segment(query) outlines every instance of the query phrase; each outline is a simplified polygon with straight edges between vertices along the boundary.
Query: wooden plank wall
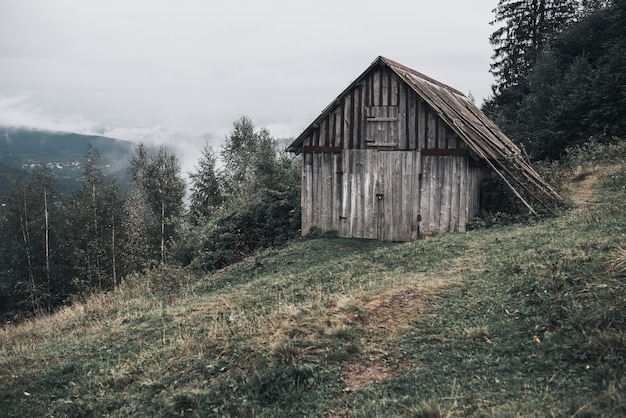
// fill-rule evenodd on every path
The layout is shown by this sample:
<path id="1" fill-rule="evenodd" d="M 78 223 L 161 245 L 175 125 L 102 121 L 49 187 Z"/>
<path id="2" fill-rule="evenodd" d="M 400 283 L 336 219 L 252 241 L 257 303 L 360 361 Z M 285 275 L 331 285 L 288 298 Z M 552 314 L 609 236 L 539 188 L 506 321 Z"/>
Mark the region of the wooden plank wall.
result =
<path id="1" fill-rule="evenodd" d="M 469 161 L 469 157 L 451 156 L 421 156 L 424 165 L 420 196 L 422 196 L 420 210 L 421 216 L 420 231 L 421 235 L 431 235 L 448 232 L 465 231 L 468 222 L 478 213 L 480 196 L 481 170 Z"/>
<path id="2" fill-rule="evenodd" d="M 324 231 L 337 231 L 338 236 L 404 241 L 416 239 L 420 236 L 452 231 L 464 231 L 467 224 L 478 211 L 481 171 L 470 162 L 466 145 L 423 100 L 387 67 L 372 72 L 343 97 L 304 141 L 302 189 L 302 234 L 306 235 L 314 225 Z M 391 135 L 398 138 L 392 143 L 387 135 L 383 141 L 368 138 L 368 116 L 381 126 L 380 118 L 392 119 L 396 114 L 398 118 Z M 380 107 L 391 106 L 386 111 Z"/>
<path id="3" fill-rule="evenodd" d="M 313 130 L 303 142 L 303 146 L 316 148 L 323 152 L 338 152 L 344 149 L 365 149 L 377 147 L 372 138 L 370 145 L 366 140 L 368 116 L 376 118 L 384 114 L 390 117 L 397 115 L 397 126 L 393 127 L 397 142 L 394 146 L 394 150 L 419 150 L 423 148 L 460 148 L 464 145 L 436 114 L 434 110 L 388 68 L 384 67 L 366 77 L 342 98 L 335 105 L 319 123 L 318 129 Z M 388 150 L 390 143 L 385 143 L 384 145 Z"/>
<path id="4" fill-rule="evenodd" d="M 330 231 L 337 230 L 341 198 L 336 191 L 341 191 L 341 174 L 337 173 L 335 169 L 340 154 L 322 153 L 304 153 L 302 180 L 301 205 L 302 209 L 301 234 L 305 235 L 309 233 L 312 227 L 316 227 L 324 231 Z"/>
<path id="5" fill-rule="evenodd" d="M 478 211 L 481 175 L 480 169 L 469 163 L 468 157 L 452 156 L 421 156 L 420 153 L 407 151 L 347 150 L 342 154 L 306 154 L 304 169 L 302 195 L 302 232 L 305 236 L 313 226 L 325 231 L 336 231 L 338 236 L 398 241 L 410 241 L 426 235 L 466 230 L 466 225 Z"/>

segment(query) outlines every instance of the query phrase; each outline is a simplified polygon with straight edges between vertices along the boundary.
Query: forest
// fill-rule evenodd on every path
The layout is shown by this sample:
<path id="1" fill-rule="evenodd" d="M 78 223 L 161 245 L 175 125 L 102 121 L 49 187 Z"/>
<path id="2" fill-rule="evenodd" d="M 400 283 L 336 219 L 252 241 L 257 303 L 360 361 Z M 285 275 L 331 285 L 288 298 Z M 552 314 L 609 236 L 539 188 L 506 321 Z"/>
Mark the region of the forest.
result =
<path id="1" fill-rule="evenodd" d="M 218 150 L 206 146 L 186 185 L 177 157 L 163 147 L 154 152 L 139 144 L 130 161 L 131 190 L 125 193 L 118 183 L 103 174 L 100 151 L 93 145 L 86 145 L 82 178 L 75 190 L 62 192 L 53 173 L 43 163 L 27 175 L 12 177 L 6 204 L 0 210 L 0 316 L 5 322 L 49 312 L 94 293 L 115 291 L 125 279 L 168 268 L 183 268 L 199 272 L 209 272 L 224 268 L 263 248 L 279 247 L 300 236 L 300 161 L 282 151 L 268 129 L 257 128 L 251 118 L 240 116 Z M 494 10 L 494 31 L 489 40 L 494 50 L 491 71 L 495 78 L 492 96 L 483 103 L 482 110 L 537 162 L 554 162 L 590 143 L 616 143 L 626 137 L 626 28 L 626 0 L 603 1 L 531 0 L 500 0 Z M 191 193 L 185 201 L 187 187 Z"/>
<path id="2" fill-rule="evenodd" d="M 56 178 L 47 164 L 40 164 L 26 176 L 14 176 L 6 202 L 0 211 L 0 233 L 4 238 L 0 243 L 0 313 L 6 320 L 46 312 L 90 294 L 115 290 L 125 277 L 169 265 L 188 266 L 199 271 L 212 271 L 237 261 L 259 248 L 281 245 L 299 234 L 299 167 L 297 161 L 280 150 L 266 129 L 257 129 L 249 118 L 242 116 L 234 124 L 219 153 L 206 146 L 194 172 L 190 173 L 191 189 L 189 204 L 185 204 L 186 185 L 177 157 L 163 147 L 152 153 L 143 143 L 136 147 L 130 162 L 131 191 L 124 193 L 116 180 L 103 175 L 102 158 L 98 149 L 89 143 L 84 159 L 82 180 L 75 190 L 61 194 Z M 218 156 L 223 163 L 218 169 Z"/>

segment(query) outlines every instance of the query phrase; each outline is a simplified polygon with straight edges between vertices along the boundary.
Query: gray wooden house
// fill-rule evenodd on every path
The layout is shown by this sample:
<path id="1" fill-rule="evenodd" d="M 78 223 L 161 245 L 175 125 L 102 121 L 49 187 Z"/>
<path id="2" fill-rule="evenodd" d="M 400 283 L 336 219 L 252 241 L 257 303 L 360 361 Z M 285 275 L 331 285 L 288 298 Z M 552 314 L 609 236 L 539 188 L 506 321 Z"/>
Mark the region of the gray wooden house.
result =
<path id="1" fill-rule="evenodd" d="M 336 231 L 338 236 L 396 241 L 411 241 L 426 235 L 465 230 L 468 222 L 479 212 L 481 180 L 485 169 L 495 170 L 523 202 L 533 210 L 512 184 L 511 177 L 521 184 L 529 181 L 544 190 L 552 191 L 532 168 L 517 146 L 462 93 L 409 68 L 380 56 L 333 101 L 302 133 L 287 149 L 302 155 L 302 234 L 306 235 L 314 226 L 323 231 Z"/>

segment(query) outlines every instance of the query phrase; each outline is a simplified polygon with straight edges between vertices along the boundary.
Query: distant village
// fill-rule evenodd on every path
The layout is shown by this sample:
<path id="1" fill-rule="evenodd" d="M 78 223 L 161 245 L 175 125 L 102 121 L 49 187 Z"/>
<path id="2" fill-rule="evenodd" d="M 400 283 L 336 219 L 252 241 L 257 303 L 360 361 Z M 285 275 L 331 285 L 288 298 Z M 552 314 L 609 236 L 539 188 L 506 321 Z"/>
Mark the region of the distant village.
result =
<path id="1" fill-rule="evenodd" d="M 53 170 L 69 170 L 76 171 L 81 169 L 81 163 L 78 161 L 71 162 L 48 162 L 44 164 L 48 167 Z M 32 170 L 36 168 L 39 163 L 31 159 L 22 164 L 22 169 L 27 170 Z"/>
<path id="2" fill-rule="evenodd" d="M 79 178 L 82 174 L 82 163 L 79 161 L 54 161 L 52 162 L 45 162 L 46 167 L 50 169 L 58 178 Z M 29 159 L 21 165 L 22 169 L 29 171 L 35 169 L 41 162 L 36 161 L 33 159 Z M 110 168 L 110 164 L 106 164 L 102 167 L 106 169 Z"/>

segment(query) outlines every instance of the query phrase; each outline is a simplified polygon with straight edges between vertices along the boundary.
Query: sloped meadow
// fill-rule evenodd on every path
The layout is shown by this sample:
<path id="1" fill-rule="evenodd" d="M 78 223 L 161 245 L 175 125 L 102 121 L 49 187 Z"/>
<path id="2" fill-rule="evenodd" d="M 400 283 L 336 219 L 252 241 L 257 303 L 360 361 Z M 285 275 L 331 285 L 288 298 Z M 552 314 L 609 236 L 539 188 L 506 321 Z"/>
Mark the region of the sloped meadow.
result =
<path id="1" fill-rule="evenodd" d="M 128 278 L 118 291 L 91 297 L 50 316 L 0 328 L 0 409 L 5 416 L 531 416 L 626 416 L 626 210 L 626 146 L 581 151 L 569 159 L 569 164 L 550 168 L 568 204 L 557 216 L 439 236 L 406 244 L 326 238 L 304 239 L 281 249 L 262 251 L 240 263 L 206 276 L 170 266 Z"/>

